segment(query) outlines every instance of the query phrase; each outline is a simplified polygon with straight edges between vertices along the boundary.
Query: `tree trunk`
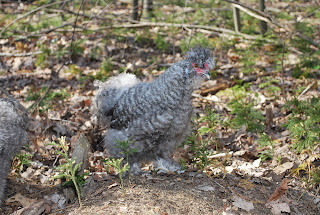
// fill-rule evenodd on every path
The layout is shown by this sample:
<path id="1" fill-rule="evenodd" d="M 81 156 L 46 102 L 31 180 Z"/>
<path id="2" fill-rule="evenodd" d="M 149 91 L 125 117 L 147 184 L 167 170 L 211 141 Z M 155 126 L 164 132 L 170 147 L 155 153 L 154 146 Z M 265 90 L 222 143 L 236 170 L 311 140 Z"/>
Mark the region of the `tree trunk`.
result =
<path id="1" fill-rule="evenodd" d="M 241 32 L 241 27 L 240 16 L 240 12 L 238 8 L 233 7 L 233 12 L 234 26 L 235 30 L 237 33 Z M 240 0 L 236 0 L 234 1 L 238 1 Z"/>
<path id="2" fill-rule="evenodd" d="M 151 0 L 143 0 L 143 16 L 144 18 L 148 18 L 152 17 L 153 5 L 153 1 Z"/>
<path id="3" fill-rule="evenodd" d="M 268 27 L 267 28 L 267 23 L 264 21 L 260 20 L 260 28 L 262 36 L 264 36 L 267 31 Z M 265 9 L 265 1 L 263 0 L 259 0 L 259 9 L 262 11 L 266 10 Z"/>
<path id="4" fill-rule="evenodd" d="M 138 0 L 133 0 L 132 3 L 132 19 L 134 20 L 138 20 L 138 10 L 139 12 L 138 4 Z"/>

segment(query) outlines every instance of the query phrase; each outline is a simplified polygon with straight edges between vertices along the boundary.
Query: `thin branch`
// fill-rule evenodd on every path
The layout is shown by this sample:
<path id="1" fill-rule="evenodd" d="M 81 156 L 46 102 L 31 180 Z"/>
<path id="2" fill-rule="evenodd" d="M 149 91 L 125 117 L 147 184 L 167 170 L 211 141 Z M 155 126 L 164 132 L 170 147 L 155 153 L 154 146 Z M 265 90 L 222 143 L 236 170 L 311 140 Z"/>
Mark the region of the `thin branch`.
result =
<path id="1" fill-rule="evenodd" d="M 20 16 L 8 24 L 8 25 L 4 27 L 0 33 L 0 37 L 2 35 L 4 31 L 16 22 L 28 16 L 33 13 L 43 9 L 44 8 L 52 6 L 58 4 L 69 2 L 71 0 L 65 0 L 67 1 L 55 2 L 49 4 L 43 5 L 24 14 L 25 15 Z"/>
<path id="2" fill-rule="evenodd" d="M 34 113 L 35 109 L 36 110 L 43 100 L 47 95 L 52 88 L 53 85 L 56 80 L 57 79 L 53 79 L 47 89 L 43 96 L 36 102 L 31 105 L 31 108 L 33 105 L 33 108 L 31 112 L 32 113 Z M 59 74 L 60 70 L 66 65 L 67 65 L 68 61 L 66 61 L 58 70 L 56 74 Z"/>
<path id="3" fill-rule="evenodd" d="M 246 5 L 235 1 L 229 0 L 222 0 L 231 3 L 234 5 L 239 5 L 237 7 L 247 13 L 247 11 L 242 9 L 247 9 L 259 14 L 259 16 L 255 15 L 254 17 L 260 19 L 264 17 L 263 21 L 267 22 L 276 26 L 276 27 L 284 29 L 292 35 L 294 35 L 302 39 L 307 41 L 313 45 L 319 48 L 320 48 L 320 43 L 313 40 L 311 38 L 300 32 L 295 32 L 295 31 L 290 29 L 285 26 L 282 25 L 274 19 L 268 14 L 264 12 L 250 7 Z M 249 14 L 249 13 L 247 14 L 251 15 L 253 14 Z"/>
<path id="4" fill-rule="evenodd" d="M 67 59 L 64 64 L 60 67 L 56 73 L 52 74 L 52 77 L 53 79 L 47 89 L 43 96 L 42 96 L 36 104 L 36 106 L 34 102 L 34 107 L 32 111 L 32 113 L 34 112 L 39 105 L 47 95 L 52 88 L 52 87 L 56 80 L 59 75 L 60 70 L 66 65 L 68 65 L 71 61 L 71 59 L 73 48 L 74 37 L 75 33 L 76 23 L 78 19 L 80 12 L 80 11 L 82 8 L 85 0 L 82 0 L 81 3 L 81 5 L 78 11 L 76 18 L 74 22 L 74 30 L 73 30 L 71 42 L 70 47 L 69 55 Z"/>
<path id="5" fill-rule="evenodd" d="M 47 9 L 50 11 L 57 13 L 65 12 L 75 15 L 77 15 L 77 13 L 73 11 L 66 9 Z M 92 16 L 82 13 L 81 13 L 78 15 L 89 19 L 94 18 L 92 19 L 105 20 L 109 20 L 109 19 L 104 17 Z"/>
<path id="6" fill-rule="evenodd" d="M 242 7 L 243 8 L 245 8 L 254 12 L 257 14 L 258 14 L 262 17 L 264 17 L 268 19 L 270 19 L 270 21 L 272 21 L 272 17 L 270 17 L 270 15 L 264 12 L 257 9 L 252 8 L 246 5 L 236 1 L 228 0 L 222 0 L 228 2 L 234 5 L 238 5 Z"/>
<path id="7" fill-rule="evenodd" d="M 284 58 L 286 45 L 285 38 L 281 38 L 282 40 L 282 52 L 281 65 L 281 69 L 282 83 L 281 87 L 283 96 L 286 102 L 287 100 L 287 98 L 285 88 L 285 82 L 284 84 L 285 79 L 284 72 L 285 74 L 284 67 Z"/>
<path id="8" fill-rule="evenodd" d="M 306 87 L 306 89 L 296 98 L 299 100 L 311 87 L 316 83 L 314 82 L 310 84 Z"/>
<path id="9" fill-rule="evenodd" d="M 75 27 L 72 29 L 74 29 L 72 35 L 70 47 L 69 57 L 68 58 L 69 62 L 71 62 L 71 58 L 73 50 L 73 44 L 75 37 Z M 76 26 L 77 22 L 80 12 L 80 11 L 83 7 L 84 1 L 86 0 L 82 0 L 81 3 L 80 7 L 77 14 L 76 18 L 74 22 L 74 26 Z"/>
<path id="10" fill-rule="evenodd" d="M 0 57 L 23 57 L 37 55 L 42 53 L 42 51 L 38 51 L 34 52 L 20 53 L 0 53 Z"/>
<path id="11" fill-rule="evenodd" d="M 266 22 L 271 23 L 271 20 L 267 18 L 256 14 L 252 12 L 248 9 L 236 4 L 232 4 L 233 6 L 241 10 L 251 16 L 258 19 Z"/>
<path id="12" fill-rule="evenodd" d="M 117 28 L 133 28 L 154 27 L 170 27 L 185 28 L 202 29 L 214 31 L 232 35 L 237 35 L 241 36 L 246 39 L 254 40 L 258 38 L 257 36 L 247 35 L 249 34 L 238 33 L 232 30 L 228 29 L 211 26 L 199 25 L 188 24 L 170 23 L 165 23 L 145 22 L 140 22 L 142 23 L 132 24 L 112 25 L 99 28 L 91 29 L 85 29 L 88 31 L 99 31 Z M 70 31 L 70 29 L 68 30 L 61 29 L 57 31 L 61 32 Z M 266 39 L 262 39 L 269 42 L 271 42 L 274 40 Z M 79 31 L 80 32 L 84 30 L 82 29 L 78 29 L 75 31 Z M 79 27 L 77 26 L 77 28 L 81 28 Z"/>

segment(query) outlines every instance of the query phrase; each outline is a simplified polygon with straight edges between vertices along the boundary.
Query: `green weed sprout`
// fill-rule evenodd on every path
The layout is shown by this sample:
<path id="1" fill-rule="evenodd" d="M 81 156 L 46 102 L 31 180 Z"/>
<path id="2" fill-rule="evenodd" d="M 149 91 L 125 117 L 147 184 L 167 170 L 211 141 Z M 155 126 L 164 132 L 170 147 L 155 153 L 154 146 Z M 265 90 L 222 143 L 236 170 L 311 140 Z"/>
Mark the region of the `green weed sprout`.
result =
<path id="1" fill-rule="evenodd" d="M 121 189 L 125 192 L 124 188 L 123 175 L 125 172 L 129 170 L 130 166 L 127 162 L 123 167 L 122 167 L 121 163 L 124 158 L 117 159 L 113 158 L 111 158 L 104 160 L 104 161 L 107 166 L 111 166 L 116 170 L 119 175 L 120 180 L 121 184 Z"/>
<path id="2" fill-rule="evenodd" d="M 116 148 L 118 148 L 122 150 L 121 154 L 125 155 L 126 159 L 127 164 L 128 163 L 129 155 L 133 155 L 133 154 L 138 151 L 137 150 L 136 148 L 130 149 L 129 150 L 129 146 L 134 142 L 129 139 L 128 140 L 122 141 L 116 140 L 117 143 Z"/>
<path id="3" fill-rule="evenodd" d="M 260 152 L 258 156 L 260 157 L 262 162 L 269 158 L 270 159 L 271 159 L 274 153 L 274 148 L 276 144 L 276 142 L 272 141 L 270 137 L 270 136 L 265 133 L 264 133 L 259 136 L 259 138 L 258 143 L 260 148 L 267 147 L 269 148 L 265 150 L 261 152 Z"/>
<path id="4" fill-rule="evenodd" d="M 64 178 L 68 181 L 64 185 L 68 183 L 70 181 L 72 182 L 76 190 L 80 207 L 82 207 L 81 194 L 80 187 L 83 185 L 84 181 L 84 174 L 82 175 L 78 175 L 77 171 L 80 167 L 81 163 L 76 164 L 74 157 L 73 159 L 68 157 L 69 146 L 68 145 L 65 140 L 65 137 L 61 137 L 60 139 L 59 137 L 59 143 L 52 142 L 50 145 L 56 146 L 56 147 L 61 149 L 61 151 L 55 149 L 55 153 L 64 158 L 67 162 L 56 167 L 57 168 L 54 169 L 59 171 L 59 175 L 52 177 L 53 180 L 58 179 Z"/>
<path id="5" fill-rule="evenodd" d="M 248 131 L 252 132 L 261 131 L 263 130 L 263 122 L 264 118 L 261 113 L 261 112 L 255 109 L 254 108 L 256 102 L 255 98 L 248 98 L 248 93 L 245 88 L 245 86 L 236 86 L 232 88 L 234 96 L 234 98 L 228 105 L 231 109 L 231 114 L 235 115 L 234 116 L 229 122 L 230 122 L 231 127 L 238 129 L 239 128 L 243 125 L 245 125 Z"/>
<path id="6" fill-rule="evenodd" d="M 121 154 L 125 155 L 126 160 L 127 165 L 129 161 L 129 156 L 135 154 L 133 153 L 137 152 L 137 149 L 135 148 L 129 149 L 129 147 L 133 142 L 132 140 L 128 139 L 129 140 L 122 141 L 116 140 L 117 143 L 116 148 L 118 148 L 122 150 Z M 129 180 L 130 178 L 130 172 L 129 174 Z"/>
<path id="7" fill-rule="evenodd" d="M 21 175 L 21 171 L 23 170 L 24 166 L 25 166 L 29 167 L 31 164 L 31 157 L 34 155 L 27 153 L 20 152 L 18 153 L 17 153 L 14 159 L 15 160 L 17 160 L 17 162 L 14 162 L 13 169 L 17 170 L 17 177 L 20 177 Z"/>
<path id="8" fill-rule="evenodd" d="M 287 102 L 284 108 L 288 109 L 291 113 L 288 119 L 288 121 L 284 126 L 288 128 L 291 134 L 293 140 L 293 144 L 292 148 L 296 149 L 300 154 L 304 149 L 313 151 L 315 145 L 320 143 L 319 138 L 320 140 L 320 102 L 319 98 L 314 98 L 304 101 L 300 101 L 296 98 Z"/>

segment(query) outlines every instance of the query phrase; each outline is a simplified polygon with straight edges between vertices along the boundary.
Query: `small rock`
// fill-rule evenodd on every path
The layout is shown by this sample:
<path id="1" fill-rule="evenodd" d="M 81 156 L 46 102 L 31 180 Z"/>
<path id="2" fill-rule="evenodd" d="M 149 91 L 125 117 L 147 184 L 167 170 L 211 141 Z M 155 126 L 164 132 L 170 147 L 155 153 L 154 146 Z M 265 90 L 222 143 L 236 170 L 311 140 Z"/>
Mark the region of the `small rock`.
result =
<path id="1" fill-rule="evenodd" d="M 215 190 L 214 187 L 213 187 L 209 185 L 200 185 L 195 188 L 202 191 L 214 191 Z"/>
<path id="2" fill-rule="evenodd" d="M 320 202 L 320 198 L 316 198 L 313 200 L 314 204 L 318 204 Z"/>
<path id="3" fill-rule="evenodd" d="M 54 193 L 51 197 L 50 200 L 55 203 L 59 203 L 58 202 L 60 199 L 60 195 L 58 193 Z"/>
<path id="4" fill-rule="evenodd" d="M 35 160 L 37 161 L 33 161 L 31 164 L 32 167 L 36 169 L 39 169 L 43 166 L 45 165 L 39 161 Z"/>
<path id="5" fill-rule="evenodd" d="M 190 172 L 188 173 L 189 177 L 194 177 L 196 173 L 197 172 Z"/>
<path id="6" fill-rule="evenodd" d="M 40 174 L 40 182 L 43 184 L 47 182 L 48 182 L 49 178 L 48 176 L 42 174 L 41 176 Z"/>
<path id="7" fill-rule="evenodd" d="M 203 178 L 205 176 L 201 173 L 198 174 L 197 173 L 195 177 L 198 178 Z"/>
<path id="8" fill-rule="evenodd" d="M 26 179 L 30 179 L 32 174 L 33 174 L 34 170 L 35 169 L 33 169 L 29 167 L 28 167 L 26 171 L 21 174 L 21 177 Z"/>
<path id="9" fill-rule="evenodd" d="M 66 198 L 65 197 L 61 197 L 59 201 L 58 202 L 58 206 L 59 208 L 63 208 L 65 203 L 66 203 Z"/>

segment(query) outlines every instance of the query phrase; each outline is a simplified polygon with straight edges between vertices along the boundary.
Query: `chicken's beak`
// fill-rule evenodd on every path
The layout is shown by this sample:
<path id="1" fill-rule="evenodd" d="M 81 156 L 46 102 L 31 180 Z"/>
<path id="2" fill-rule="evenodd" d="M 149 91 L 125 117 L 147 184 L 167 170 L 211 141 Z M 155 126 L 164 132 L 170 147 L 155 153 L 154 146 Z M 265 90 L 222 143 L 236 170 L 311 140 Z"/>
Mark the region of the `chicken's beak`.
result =
<path id="1" fill-rule="evenodd" d="M 210 74 L 208 69 L 205 73 L 202 74 L 206 77 L 206 79 L 210 80 Z"/>
<path id="2" fill-rule="evenodd" d="M 205 68 L 205 73 L 203 73 L 208 80 L 210 80 L 210 72 L 209 74 L 210 69 L 207 63 L 204 64 Z"/>

